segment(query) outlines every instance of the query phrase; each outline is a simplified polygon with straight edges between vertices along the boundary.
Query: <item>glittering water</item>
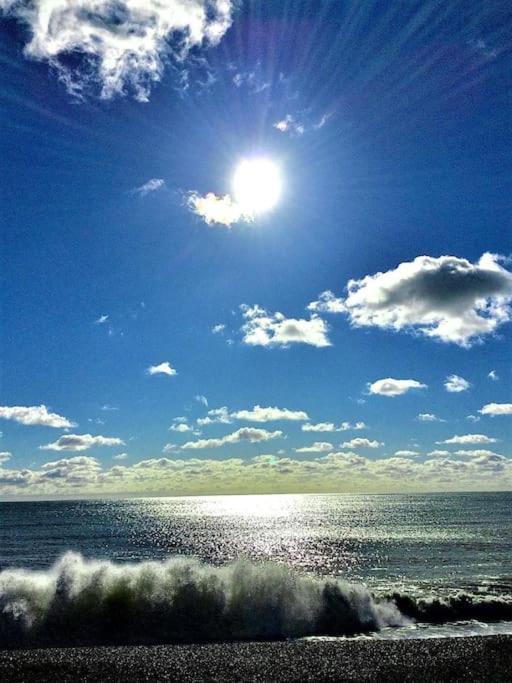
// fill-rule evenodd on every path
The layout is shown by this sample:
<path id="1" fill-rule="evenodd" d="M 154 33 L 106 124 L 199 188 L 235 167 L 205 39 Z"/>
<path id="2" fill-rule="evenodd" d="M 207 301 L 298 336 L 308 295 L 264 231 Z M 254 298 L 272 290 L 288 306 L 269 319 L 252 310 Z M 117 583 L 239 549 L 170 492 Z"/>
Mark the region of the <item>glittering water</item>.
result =
<path id="1" fill-rule="evenodd" d="M 159 561 L 178 556 L 193 556 L 210 565 L 220 566 L 244 558 L 256 563 L 272 562 L 282 564 L 299 573 L 363 583 L 376 597 L 396 592 L 419 599 L 463 594 L 473 599 L 498 601 L 497 619 L 492 610 L 455 626 L 437 626 L 416 626 L 382 630 L 379 637 L 422 635 L 512 630 L 500 615 L 512 613 L 512 493 L 475 494 L 385 495 L 306 495 L 234 496 L 113 500 L 0 503 L 0 571 L 10 567 L 36 569 L 46 569 L 67 551 L 72 550 L 92 559 L 107 559 L 122 563 L 151 559 Z"/>
<path id="2" fill-rule="evenodd" d="M 9 566 L 45 568 L 66 550 L 80 551 L 84 556 L 124 561 L 167 558 L 172 555 L 192 555 L 212 564 L 223 564 L 242 557 L 257 561 L 280 561 L 299 571 L 363 581 L 372 585 L 444 582 L 452 585 L 483 584 L 501 579 L 507 584 L 512 573 L 512 494 L 508 493 L 483 494 L 386 495 L 299 495 L 156 498 L 124 500 L 0 503 L 0 569 Z"/>

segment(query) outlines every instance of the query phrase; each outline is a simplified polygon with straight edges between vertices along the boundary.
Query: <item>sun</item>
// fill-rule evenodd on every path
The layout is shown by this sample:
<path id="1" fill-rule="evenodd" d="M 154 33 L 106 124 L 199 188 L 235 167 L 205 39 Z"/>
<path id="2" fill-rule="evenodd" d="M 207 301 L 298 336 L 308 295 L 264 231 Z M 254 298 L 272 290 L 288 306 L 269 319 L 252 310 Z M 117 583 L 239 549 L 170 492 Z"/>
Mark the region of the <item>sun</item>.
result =
<path id="1" fill-rule="evenodd" d="M 282 184 L 280 169 L 274 162 L 266 158 L 254 158 L 242 160 L 235 170 L 232 183 L 234 199 L 244 212 L 251 214 L 259 214 L 271 210 L 277 203 L 281 194 Z"/>

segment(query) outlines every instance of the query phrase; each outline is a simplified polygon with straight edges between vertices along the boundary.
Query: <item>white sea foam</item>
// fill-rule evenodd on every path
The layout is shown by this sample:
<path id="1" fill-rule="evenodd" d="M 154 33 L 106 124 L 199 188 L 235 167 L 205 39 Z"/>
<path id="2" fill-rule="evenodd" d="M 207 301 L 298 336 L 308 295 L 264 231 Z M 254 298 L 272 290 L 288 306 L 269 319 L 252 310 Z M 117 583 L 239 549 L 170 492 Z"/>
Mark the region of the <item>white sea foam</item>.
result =
<path id="1" fill-rule="evenodd" d="M 61 644 L 171 642 L 252 639 L 271 639 L 320 634 L 345 635 L 375 631 L 387 626 L 399 626 L 408 622 L 391 600 L 376 601 L 364 586 L 337 581 L 296 575 L 285 567 L 273 564 L 253 564 L 243 561 L 222 567 L 213 567 L 189 558 L 176 558 L 161 562 L 141 562 L 134 564 L 119 564 L 102 560 L 86 560 L 78 553 L 68 552 L 47 571 L 8 569 L 0 572 L 0 647 Z"/>

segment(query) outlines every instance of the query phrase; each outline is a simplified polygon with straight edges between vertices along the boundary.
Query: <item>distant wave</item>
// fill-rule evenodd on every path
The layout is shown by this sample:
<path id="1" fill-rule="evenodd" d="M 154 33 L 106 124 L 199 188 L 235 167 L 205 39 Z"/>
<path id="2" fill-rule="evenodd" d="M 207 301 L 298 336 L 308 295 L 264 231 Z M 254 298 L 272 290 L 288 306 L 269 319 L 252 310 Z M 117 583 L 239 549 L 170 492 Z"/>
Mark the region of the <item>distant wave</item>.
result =
<path id="1" fill-rule="evenodd" d="M 454 595 L 445 597 L 417 598 L 402 594 L 394 593 L 388 597 L 398 608 L 403 615 L 415 621 L 433 624 L 441 624 L 451 622 L 475 620 L 485 622 L 507 621 L 512 619 L 512 600 L 510 596 L 504 595 L 499 597 L 481 596 L 461 592 Z"/>
<path id="2" fill-rule="evenodd" d="M 107 561 L 85 560 L 81 555 L 69 552 L 46 571 L 7 569 L 0 572 L 0 648 L 72 645 L 167 643 L 254 639 L 279 639 L 312 635 L 351 635 L 376 631 L 386 626 L 402 626 L 414 619 L 451 621 L 451 617 L 466 618 L 471 610 L 467 601 L 441 603 L 420 601 L 401 595 L 377 599 L 362 585 L 296 575 L 285 567 L 272 564 L 254 564 L 242 561 L 223 567 L 214 567 L 189 558 L 176 558 L 161 562 L 141 562 L 133 564 L 119 564 Z M 512 603 L 507 603 L 506 617 L 512 617 Z M 488 614 L 500 612 L 496 602 Z"/>

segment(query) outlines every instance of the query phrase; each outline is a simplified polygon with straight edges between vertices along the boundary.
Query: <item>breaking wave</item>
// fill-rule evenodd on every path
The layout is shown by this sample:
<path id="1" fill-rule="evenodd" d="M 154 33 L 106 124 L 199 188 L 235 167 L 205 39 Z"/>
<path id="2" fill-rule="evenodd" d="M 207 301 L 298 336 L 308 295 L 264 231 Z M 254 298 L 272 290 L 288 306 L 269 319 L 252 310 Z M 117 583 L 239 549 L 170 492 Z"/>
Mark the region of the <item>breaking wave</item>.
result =
<path id="1" fill-rule="evenodd" d="M 401 625 L 405 620 L 394 605 L 387 601 L 375 602 L 366 588 L 357 585 L 298 576 L 285 567 L 269 564 L 257 565 L 242 561 L 225 567 L 213 567 L 188 558 L 178 558 L 160 562 L 151 561 L 134 564 L 117 564 L 109 561 L 85 560 L 81 555 L 71 552 L 66 554 L 47 571 L 8 569 L 0 572 L 0 647 L 189 642 L 252 639 L 278 639 L 318 634 L 345 635 L 377 630 L 386 625 Z"/>
<path id="2" fill-rule="evenodd" d="M 47 571 L 7 569 L 0 572 L 0 648 L 81 645 L 172 643 L 268 639 L 277 639 L 315 635 L 352 635 L 377 631 L 385 627 L 403 626 L 414 620 L 435 623 L 472 618 L 492 620 L 512 618 L 512 602 L 497 599 L 476 601 L 468 596 L 458 596 L 445 600 L 421 600 L 398 594 L 376 599 L 364 586 L 335 580 L 296 575 L 284 566 L 240 561 L 226 567 L 214 567 L 189 558 L 121 564 L 101 560 L 86 560 L 80 554 L 68 552 Z"/>

